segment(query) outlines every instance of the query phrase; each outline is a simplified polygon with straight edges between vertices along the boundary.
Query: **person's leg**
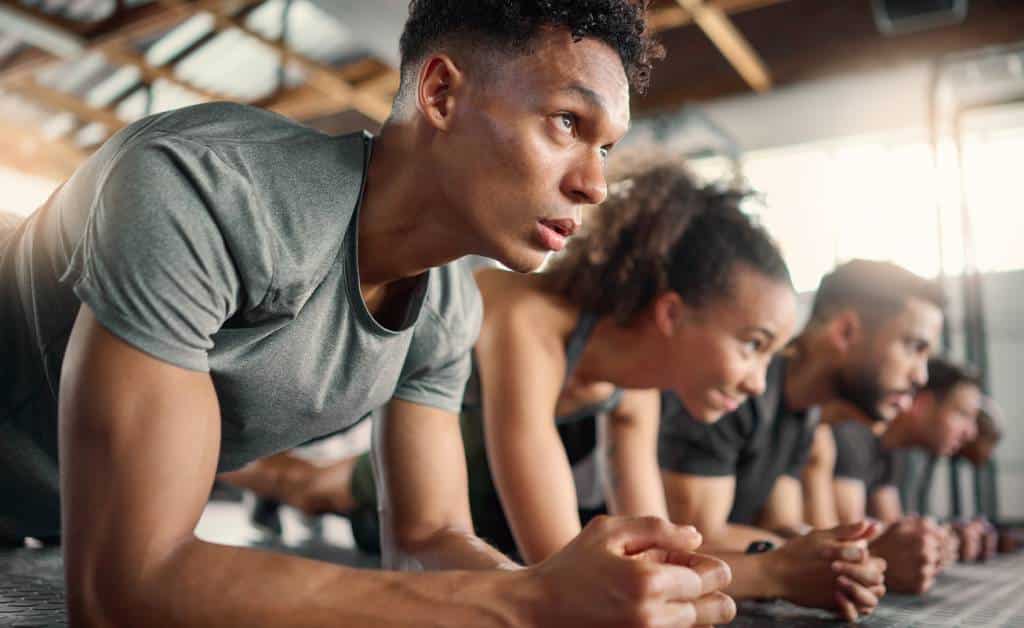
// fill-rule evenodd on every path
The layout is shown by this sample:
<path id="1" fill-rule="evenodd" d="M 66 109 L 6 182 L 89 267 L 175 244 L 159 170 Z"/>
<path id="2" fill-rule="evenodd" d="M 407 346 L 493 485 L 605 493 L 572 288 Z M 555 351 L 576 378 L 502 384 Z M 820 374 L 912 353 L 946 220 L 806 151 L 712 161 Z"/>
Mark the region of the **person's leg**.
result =
<path id="1" fill-rule="evenodd" d="M 22 299 L 18 283 L 16 251 L 13 244 L 23 217 L 0 211 L 0 357 L 0 424 L 0 544 L 19 545 L 29 536 L 52 543 L 59 542 L 61 531 L 57 437 L 56 404 L 37 357 L 39 348 L 31 334 L 24 333 Z"/>
<path id="2" fill-rule="evenodd" d="M 61 523 L 58 464 L 55 455 L 43 450 L 30 435 L 18 427 L 17 422 L 9 417 L 0 417 L 0 545 L 21 545 L 25 537 L 32 537 L 54 544 L 60 541 Z M 27 411 L 31 406 L 22 406 Z"/>
<path id="3" fill-rule="evenodd" d="M 253 462 L 239 470 L 220 474 L 219 479 L 233 485 L 253 491 L 258 497 L 278 501 L 311 515 L 329 513 L 345 515 L 354 510 L 358 505 L 353 498 L 350 483 L 358 457 L 350 457 L 325 466 L 319 466 L 286 451 Z"/>

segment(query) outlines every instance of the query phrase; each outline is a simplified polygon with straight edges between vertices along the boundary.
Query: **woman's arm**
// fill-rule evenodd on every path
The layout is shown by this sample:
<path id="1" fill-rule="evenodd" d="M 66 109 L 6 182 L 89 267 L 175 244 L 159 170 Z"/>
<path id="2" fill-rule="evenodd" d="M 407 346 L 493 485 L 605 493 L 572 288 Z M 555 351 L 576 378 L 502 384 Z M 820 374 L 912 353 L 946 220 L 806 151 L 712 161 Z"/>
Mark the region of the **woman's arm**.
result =
<path id="1" fill-rule="evenodd" d="M 581 531 L 574 482 L 569 462 L 555 425 L 555 408 L 562 389 L 566 362 L 562 334 L 543 322 L 551 311 L 540 303 L 526 300 L 494 307 L 487 314 L 476 350 L 482 393 L 485 440 L 492 475 L 512 531 L 523 558 L 528 563 L 539 562 L 563 547 Z"/>
<path id="2" fill-rule="evenodd" d="M 615 515 L 668 517 L 663 486 L 657 461 L 657 437 L 660 408 L 660 396 L 658 390 L 627 390 L 617 407 L 602 417 L 602 453 L 604 457 L 604 471 L 605 493 L 611 512 Z"/>

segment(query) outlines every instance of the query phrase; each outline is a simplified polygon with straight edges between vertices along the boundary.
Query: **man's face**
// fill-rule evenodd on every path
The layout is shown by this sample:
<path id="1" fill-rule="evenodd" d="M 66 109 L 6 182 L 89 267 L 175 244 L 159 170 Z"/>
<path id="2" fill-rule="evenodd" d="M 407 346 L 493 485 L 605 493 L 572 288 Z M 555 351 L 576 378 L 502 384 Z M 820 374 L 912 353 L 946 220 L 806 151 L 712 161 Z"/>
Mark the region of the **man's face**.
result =
<path id="1" fill-rule="evenodd" d="M 567 31 L 551 31 L 540 34 L 530 55 L 498 55 L 491 72 L 479 69 L 488 63 L 477 64 L 477 75 L 467 72 L 465 96 L 457 101 L 451 129 L 439 135 L 431 156 L 439 163 L 443 200 L 480 248 L 478 252 L 523 273 L 537 269 L 551 252 L 560 250 L 581 222 L 582 206 L 603 203 L 607 192 L 603 166 L 608 151 L 626 133 L 629 122 L 629 87 L 623 66 L 615 50 L 593 38 L 574 42 Z"/>
<path id="2" fill-rule="evenodd" d="M 933 453 L 942 456 L 949 456 L 958 451 L 977 436 L 977 417 L 982 401 L 982 393 L 978 387 L 969 383 L 960 383 L 952 388 L 941 400 L 934 397 L 927 406 L 929 413 L 920 424 L 923 430 L 922 439 Z"/>
<path id="3" fill-rule="evenodd" d="M 871 418 L 881 421 L 889 421 L 911 408 L 916 391 L 927 382 L 927 361 L 938 343 L 943 321 L 941 310 L 932 303 L 911 297 L 900 313 L 865 329 L 858 342 L 850 348 L 838 375 L 839 394 L 844 399 L 856 405 Z"/>
<path id="4" fill-rule="evenodd" d="M 734 411 L 749 397 L 762 394 L 765 389 L 766 372 L 772 356 L 787 343 L 794 333 L 796 322 L 796 298 L 791 288 L 744 265 L 737 265 L 733 271 L 731 294 L 720 297 L 691 313 L 689 323 L 683 326 L 673 340 L 667 357 L 668 363 L 656 366 L 663 372 L 671 373 L 672 381 L 666 382 L 677 394 L 691 415 L 699 421 L 715 422 L 728 412 Z M 696 368 L 693 356 L 700 356 Z"/>

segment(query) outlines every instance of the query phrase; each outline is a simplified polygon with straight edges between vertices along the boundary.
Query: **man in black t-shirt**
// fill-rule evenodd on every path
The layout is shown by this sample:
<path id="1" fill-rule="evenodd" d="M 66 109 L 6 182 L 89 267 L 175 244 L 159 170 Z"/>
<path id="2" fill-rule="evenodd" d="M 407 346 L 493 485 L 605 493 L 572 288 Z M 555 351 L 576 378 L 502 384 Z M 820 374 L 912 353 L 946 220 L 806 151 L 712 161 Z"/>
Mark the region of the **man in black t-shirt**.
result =
<path id="1" fill-rule="evenodd" d="M 880 511 L 891 507 L 893 497 L 899 507 L 898 487 L 902 483 L 907 451 L 900 449 L 888 449 L 883 444 L 883 440 L 873 431 L 871 426 L 856 420 L 847 420 L 831 427 L 836 449 L 834 474 L 837 493 L 844 493 L 838 486 L 849 484 L 856 485 L 856 491 L 860 494 L 859 498 L 847 499 L 837 503 L 839 521 L 861 520 L 870 510 L 872 515 L 887 523 L 892 520 L 891 510 L 884 514 Z M 871 501 L 876 501 L 873 508 L 865 508 Z M 852 492 L 847 492 L 846 496 L 853 497 Z"/>
<path id="2" fill-rule="evenodd" d="M 782 546 L 773 556 L 781 574 L 803 572 L 805 577 L 794 579 L 782 597 L 805 599 L 818 589 L 842 593 L 839 578 L 825 570 L 817 579 L 807 572 L 815 557 L 788 549 L 793 542 L 784 540 L 806 533 L 801 485 L 797 477 L 806 461 L 813 441 L 818 406 L 837 399 L 844 399 L 875 420 L 887 420 L 910 408 L 915 391 L 927 382 L 927 359 L 938 341 L 942 326 L 944 298 L 938 286 L 890 263 L 855 260 L 839 266 L 821 281 L 807 326 L 775 362 L 764 381 L 752 374 L 737 391 L 723 391 L 724 398 L 746 399 L 737 409 L 714 424 L 702 424 L 688 414 L 678 401 L 665 400 L 659 438 L 659 457 L 672 521 L 695 525 L 705 537 L 705 548 L 728 553 Z M 750 582 L 750 589 L 768 591 L 771 583 L 760 582 L 760 567 L 734 556 L 730 558 L 735 583 Z M 731 368 L 748 368 L 756 361 L 740 352 Z"/>
<path id="3" fill-rule="evenodd" d="M 835 443 L 834 491 L 837 515 L 840 522 L 859 521 L 868 513 L 889 526 L 871 545 L 871 552 L 887 560 L 890 566 L 886 578 L 889 589 L 905 593 L 922 593 L 930 588 L 937 573 L 955 558 L 956 542 L 950 532 L 916 516 L 906 516 L 899 494 L 902 468 L 910 448 L 921 448 L 937 456 L 950 456 L 975 438 L 977 431 L 977 417 L 982 401 L 982 394 L 978 380 L 970 371 L 942 359 L 929 360 L 929 381 L 915 398 L 913 405 L 882 429 L 874 430 L 863 422 L 855 419 L 835 424 L 832 429 Z"/>

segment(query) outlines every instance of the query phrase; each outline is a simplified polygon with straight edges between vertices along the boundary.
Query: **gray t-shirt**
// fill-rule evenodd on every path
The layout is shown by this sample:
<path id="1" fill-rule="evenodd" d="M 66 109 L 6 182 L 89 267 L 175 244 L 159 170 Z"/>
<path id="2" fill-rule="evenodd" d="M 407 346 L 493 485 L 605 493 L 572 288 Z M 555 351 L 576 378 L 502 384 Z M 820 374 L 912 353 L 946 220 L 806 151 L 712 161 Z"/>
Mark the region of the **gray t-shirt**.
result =
<path id="1" fill-rule="evenodd" d="M 18 373 L 0 382 L 0 422 L 8 420 L 34 435 L 44 451 L 56 453 L 56 398 L 61 362 L 79 303 L 87 303 L 105 328 L 142 351 L 170 364 L 211 374 L 222 413 L 221 471 L 347 428 L 393 397 L 458 413 L 483 308 L 473 279 L 455 264 L 431 270 L 418 281 L 401 326 L 389 330 L 375 321 L 362 300 L 357 269 L 357 216 L 372 139 L 365 133 L 333 138 L 263 110 L 218 102 L 149 117 L 125 128 L 102 146 L 0 252 L 3 342 L 15 348 L 3 366 Z M 24 416 L 25 399 L 34 399 L 32 416 Z"/>

